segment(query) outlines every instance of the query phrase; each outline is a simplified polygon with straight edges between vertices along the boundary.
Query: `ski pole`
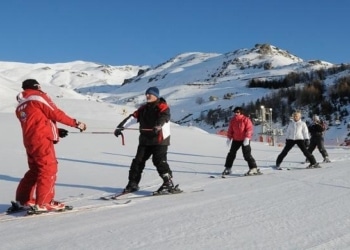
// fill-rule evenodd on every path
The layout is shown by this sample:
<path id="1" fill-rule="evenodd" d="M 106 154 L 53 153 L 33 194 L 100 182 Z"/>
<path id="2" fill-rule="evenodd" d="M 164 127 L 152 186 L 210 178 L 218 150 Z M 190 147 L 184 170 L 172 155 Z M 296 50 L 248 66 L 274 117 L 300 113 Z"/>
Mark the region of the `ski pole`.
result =
<path id="1" fill-rule="evenodd" d="M 106 131 L 86 131 L 82 133 L 89 134 L 114 134 L 114 132 Z M 132 128 L 123 128 L 123 130 L 133 130 L 137 131 L 135 130 L 142 131 L 153 131 L 153 129 L 148 129 Z M 125 142 L 124 135 L 125 134 L 121 133 L 122 143 L 123 147 L 125 144 Z M 82 132 L 79 132 L 73 131 L 68 133 L 79 134 L 79 133 L 81 134 Z"/>
<path id="2" fill-rule="evenodd" d="M 71 131 L 68 133 L 79 134 L 113 134 L 113 132 L 103 131 L 89 131 L 79 132 L 75 131 Z"/>
<path id="3" fill-rule="evenodd" d="M 89 131 L 79 132 L 75 131 L 71 131 L 68 133 L 81 134 L 112 134 L 115 132 L 107 131 Z M 153 131 L 153 129 L 147 129 L 131 128 L 123 128 L 123 130 L 127 130 L 144 131 Z"/>
<path id="4" fill-rule="evenodd" d="M 132 130 L 145 131 L 153 131 L 153 129 L 147 129 L 133 128 L 122 128 L 125 130 Z"/>

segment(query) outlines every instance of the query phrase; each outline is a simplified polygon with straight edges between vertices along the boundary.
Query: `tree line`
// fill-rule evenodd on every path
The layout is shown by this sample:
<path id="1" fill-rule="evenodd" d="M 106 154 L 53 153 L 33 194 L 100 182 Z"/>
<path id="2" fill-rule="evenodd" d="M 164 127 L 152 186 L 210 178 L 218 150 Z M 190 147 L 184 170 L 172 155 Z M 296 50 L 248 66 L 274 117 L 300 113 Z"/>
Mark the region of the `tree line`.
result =
<path id="1" fill-rule="evenodd" d="M 311 118 L 314 113 L 324 118 L 330 126 L 336 121 L 341 121 L 350 114 L 345 106 L 350 105 L 350 65 L 341 64 L 341 65 L 326 69 L 321 69 L 313 71 L 309 73 L 303 72 L 292 72 L 280 79 L 265 80 L 257 79 L 253 79 L 248 82 L 247 86 L 251 88 L 265 88 L 274 89 L 271 93 L 260 99 L 258 99 L 254 102 L 246 103 L 241 104 L 246 114 L 254 118 L 262 106 L 272 109 L 272 120 L 275 124 L 277 122 L 284 126 L 289 122 L 292 112 L 298 109 L 303 111 L 309 116 L 303 118 Z M 219 121 L 228 122 L 228 117 L 232 116 L 232 107 L 225 109 L 212 109 L 208 111 L 206 117 L 201 117 L 209 124 L 214 124 Z M 344 76 L 337 79 L 333 85 L 327 86 L 325 82 L 327 76 L 333 75 L 344 71 Z"/>

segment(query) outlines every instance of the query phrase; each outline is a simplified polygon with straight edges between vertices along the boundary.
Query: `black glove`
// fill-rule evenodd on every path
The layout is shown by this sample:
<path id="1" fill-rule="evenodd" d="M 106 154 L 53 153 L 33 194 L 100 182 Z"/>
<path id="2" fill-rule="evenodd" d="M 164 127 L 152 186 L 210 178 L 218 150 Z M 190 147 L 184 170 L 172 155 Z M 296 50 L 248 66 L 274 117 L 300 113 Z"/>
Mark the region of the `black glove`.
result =
<path id="1" fill-rule="evenodd" d="M 114 135 L 117 137 L 122 134 L 122 130 L 123 132 L 124 128 L 119 128 L 117 127 L 114 132 Z"/>
<path id="2" fill-rule="evenodd" d="M 153 129 L 153 133 L 156 135 L 158 135 L 159 131 L 160 132 L 162 128 L 161 126 L 155 126 Z"/>
<path id="3" fill-rule="evenodd" d="M 63 138 L 67 136 L 68 135 L 68 131 L 64 129 L 60 128 L 58 128 L 58 133 L 60 138 Z"/>
<path id="4" fill-rule="evenodd" d="M 309 139 L 305 139 L 304 142 L 306 147 L 309 147 L 310 143 L 310 140 Z"/>

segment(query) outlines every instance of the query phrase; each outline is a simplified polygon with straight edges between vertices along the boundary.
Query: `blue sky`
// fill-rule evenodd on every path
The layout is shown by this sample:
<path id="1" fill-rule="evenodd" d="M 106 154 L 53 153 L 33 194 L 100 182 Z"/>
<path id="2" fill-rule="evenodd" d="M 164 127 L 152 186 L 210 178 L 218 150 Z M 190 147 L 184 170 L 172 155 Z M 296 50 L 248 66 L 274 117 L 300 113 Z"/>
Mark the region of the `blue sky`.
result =
<path id="1" fill-rule="evenodd" d="M 319 59 L 334 63 L 349 63 L 349 52 L 350 38 L 348 31 L 350 1 L 346 0 L 331 1 L 327 0 L 262 1 L 242 0 L 153 0 L 149 1 L 139 0 L 128 1 L 108 0 L 101 1 L 91 0 L 30 0 L 2 1 L 0 11 L 0 61 L 35 63 L 56 63 L 80 60 L 113 65 L 148 65 L 155 66 L 181 53 L 192 52 L 224 53 L 243 48 L 251 48 L 258 43 L 268 43 L 285 50 L 305 60 Z"/>

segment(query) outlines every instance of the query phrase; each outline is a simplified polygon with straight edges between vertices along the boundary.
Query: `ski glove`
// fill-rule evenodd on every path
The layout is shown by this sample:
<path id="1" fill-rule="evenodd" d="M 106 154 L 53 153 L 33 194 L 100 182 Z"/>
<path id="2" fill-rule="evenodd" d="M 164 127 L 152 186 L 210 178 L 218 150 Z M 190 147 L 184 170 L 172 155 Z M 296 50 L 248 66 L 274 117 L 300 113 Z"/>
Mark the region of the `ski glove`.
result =
<path id="1" fill-rule="evenodd" d="M 310 143 L 310 140 L 309 139 L 305 139 L 304 142 L 306 147 L 309 147 Z"/>
<path id="2" fill-rule="evenodd" d="M 231 143 L 231 139 L 228 138 L 226 142 L 226 145 L 229 147 Z"/>
<path id="3" fill-rule="evenodd" d="M 80 131 L 81 132 L 85 131 L 87 127 L 85 123 L 77 121 L 76 124 L 76 129 L 77 127 Z"/>
<path id="4" fill-rule="evenodd" d="M 153 129 L 154 134 L 157 135 L 158 135 L 158 134 L 162 129 L 162 127 L 160 126 L 155 126 Z"/>
<path id="5" fill-rule="evenodd" d="M 243 142 L 244 147 L 245 146 L 248 146 L 249 144 L 249 140 L 250 142 L 249 138 L 245 138 Z"/>
<path id="6" fill-rule="evenodd" d="M 58 133 L 60 138 L 63 138 L 67 136 L 68 135 L 68 131 L 64 129 L 60 128 L 58 128 Z"/>
<path id="7" fill-rule="evenodd" d="M 124 128 L 121 128 L 117 127 L 114 132 L 114 134 L 117 138 L 119 135 L 122 135 L 122 130 L 123 132 Z"/>

